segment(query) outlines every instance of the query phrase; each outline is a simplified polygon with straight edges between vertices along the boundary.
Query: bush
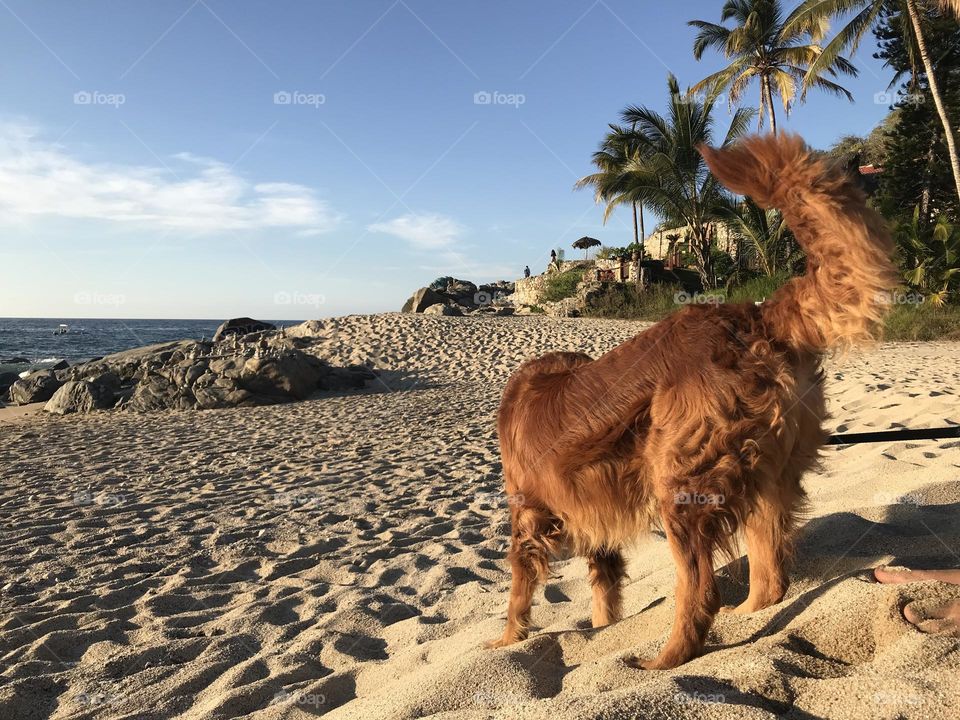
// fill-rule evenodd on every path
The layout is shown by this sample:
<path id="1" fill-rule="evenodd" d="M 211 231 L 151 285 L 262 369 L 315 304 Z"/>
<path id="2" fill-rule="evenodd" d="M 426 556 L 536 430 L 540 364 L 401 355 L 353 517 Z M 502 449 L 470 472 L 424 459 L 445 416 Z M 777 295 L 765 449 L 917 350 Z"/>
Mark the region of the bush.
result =
<path id="1" fill-rule="evenodd" d="M 577 287 L 583 278 L 584 273 L 584 269 L 573 269 L 560 273 L 555 273 L 547 276 L 543 292 L 541 297 L 544 301 L 551 302 L 559 301 L 573 296 L 576 292 Z"/>
<path id="2" fill-rule="evenodd" d="M 727 302 L 758 302 L 771 297 L 775 291 L 791 279 L 791 275 L 783 274 L 773 276 L 760 275 L 741 284 L 731 287 L 727 294 Z"/>
<path id="3" fill-rule="evenodd" d="M 652 285 L 645 291 L 632 284 L 605 284 L 600 291 L 589 296 L 584 314 L 593 317 L 648 320 L 657 322 L 680 308 L 674 297 L 683 290 L 681 286 L 664 284 Z"/>
<path id="4" fill-rule="evenodd" d="M 931 303 L 898 305 L 894 306 L 886 318 L 883 336 L 884 341 L 960 340 L 960 306 L 954 305 L 934 307 Z"/>

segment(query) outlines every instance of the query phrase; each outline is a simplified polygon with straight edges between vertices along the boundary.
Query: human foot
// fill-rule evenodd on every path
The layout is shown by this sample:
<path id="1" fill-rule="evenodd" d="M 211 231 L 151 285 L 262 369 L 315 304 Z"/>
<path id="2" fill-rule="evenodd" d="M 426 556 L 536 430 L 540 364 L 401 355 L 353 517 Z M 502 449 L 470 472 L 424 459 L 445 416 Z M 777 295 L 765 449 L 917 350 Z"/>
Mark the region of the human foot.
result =
<path id="1" fill-rule="evenodd" d="M 960 600 L 953 600 L 933 607 L 926 612 L 920 612 L 915 601 L 904 606 L 903 613 L 906 620 L 923 632 L 941 634 L 960 638 Z M 905 568 L 883 568 L 874 569 L 874 576 L 878 582 L 886 584 L 895 584 L 928 580 L 933 580 L 960 585 L 960 570 L 912 570 Z"/>

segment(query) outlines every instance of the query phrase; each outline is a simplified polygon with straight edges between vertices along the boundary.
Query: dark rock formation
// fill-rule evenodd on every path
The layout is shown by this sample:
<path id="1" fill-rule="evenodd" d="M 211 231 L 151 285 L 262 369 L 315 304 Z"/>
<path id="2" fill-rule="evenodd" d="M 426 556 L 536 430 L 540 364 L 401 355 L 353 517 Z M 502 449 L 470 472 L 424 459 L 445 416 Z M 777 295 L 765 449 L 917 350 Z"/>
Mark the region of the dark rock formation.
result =
<path id="1" fill-rule="evenodd" d="M 233 335 L 237 335 L 242 336 L 268 330 L 274 330 L 277 328 L 272 324 L 255 320 L 247 317 L 230 319 L 226 321 L 218 327 L 213 337 L 213 341 L 216 342 Z"/>

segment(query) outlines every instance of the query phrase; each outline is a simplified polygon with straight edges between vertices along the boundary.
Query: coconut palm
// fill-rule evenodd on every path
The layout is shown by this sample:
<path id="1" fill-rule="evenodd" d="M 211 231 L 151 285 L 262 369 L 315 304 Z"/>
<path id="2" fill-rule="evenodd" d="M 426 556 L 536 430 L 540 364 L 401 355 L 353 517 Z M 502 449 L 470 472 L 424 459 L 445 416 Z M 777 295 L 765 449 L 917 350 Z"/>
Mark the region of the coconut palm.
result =
<path id="1" fill-rule="evenodd" d="M 692 20 L 687 24 L 699 29 L 693 48 L 695 59 L 700 60 L 707 48 L 714 48 L 731 61 L 727 67 L 709 76 L 693 87 L 692 92 L 728 92 L 730 105 L 737 103 L 753 80 L 758 80 L 760 96 L 759 129 L 763 127 L 765 112 L 772 132 L 777 130 L 774 97 L 778 96 L 787 115 L 796 99 L 803 101 L 807 88 L 814 87 L 853 100 L 849 91 L 824 76 L 857 75 L 857 69 L 847 60 L 836 53 L 829 62 L 820 63 L 816 73 L 810 74 L 809 69 L 822 55 L 821 47 L 810 41 L 810 33 L 807 27 L 798 24 L 791 29 L 785 27 L 783 10 L 780 0 L 727 0 L 721 9 L 721 24 L 733 19 L 733 28 L 701 20 Z"/>
<path id="2" fill-rule="evenodd" d="M 619 167 L 619 172 L 609 172 L 595 154 L 594 162 L 601 171 L 578 181 L 577 187 L 594 186 L 597 201 L 605 204 L 604 221 L 618 205 L 637 203 L 649 207 L 671 227 L 686 227 L 702 281 L 707 289 L 715 286 L 710 249 L 712 235 L 711 227 L 732 202 L 731 197 L 709 171 L 697 149 L 700 144 L 713 144 L 713 112 L 716 98 L 697 99 L 681 92 L 676 78 L 672 74 L 668 78 L 669 102 L 666 117 L 646 107 L 629 106 L 621 114 L 622 125 L 612 125 L 599 153 L 612 142 L 630 148 L 627 158 Z M 755 111 L 747 107 L 735 110 L 720 144 L 727 145 L 745 133 Z"/>
<path id="3" fill-rule="evenodd" d="M 960 164 L 953 129 L 947 114 L 932 61 L 925 40 L 918 0 L 803 0 L 783 25 L 791 32 L 807 32 L 817 41 L 822 40 L 826 33 L 829 21 L 839 16 L 852 15 L 846 25 L 839 30 L 808 69 L 804 81 L 805 88 L 813 85 L 813 80 L 844 51 L 855 52 L 864 35 L 874 26 L 884 8 L 899 8 L 905 40 L 912 53 L 919 57 L 931 95 L 943 127 L 957 193 L 960 199 Z M 937 4 L 944 13 L 948 11 L 960 17 L 960 3 L 955 0 L 937 0 Z"/>
<path id="4" fill-rule="evenodd" d="M 608 198 L 616 196 L 619 180 L 623 176 L 627 162 L 637 149 L 631 138 L 631 132 L 615 125 L 609 125 L 610 130 L 601 145 L 600 149 L 594 153 L 592 160 L 598 171 L 584 179 L 576 187 L 592 185 L 595 189 L 598 202 L 606 202 Z M 639 245 L 642 255 L 645 236 L 643 207 L 635 202 L 631 203 L 633 217 L 634 243 Z"/>
<path id="5" fill-rule="evenodd" d="M 736 240 L 739 248 L 747 248 L 755 255 L 760 270 L 766 275 L 771 277 L 788 268 L 792 259 L 789 255 L 792 244 L 792 235 L 785 223 L 782 214 L 777 209 L 762 209 L 747 198 L 744 202 L 723 212 L 721 221 Z"/>

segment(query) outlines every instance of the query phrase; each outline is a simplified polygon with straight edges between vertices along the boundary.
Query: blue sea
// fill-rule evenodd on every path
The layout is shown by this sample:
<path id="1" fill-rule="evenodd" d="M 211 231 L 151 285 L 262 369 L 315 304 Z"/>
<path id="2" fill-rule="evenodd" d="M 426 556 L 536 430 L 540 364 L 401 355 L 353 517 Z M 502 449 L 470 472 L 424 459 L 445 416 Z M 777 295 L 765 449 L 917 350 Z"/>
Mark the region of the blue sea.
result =
<path id="1" fill-rule="evenodd" d="M 44 318 L 0 318 L 0 372 L 22 372 L 26 370 L 48 367 L 64 359 L 72 365 L 97 357 L 141 346 L 174 340 L 210 338 L 223 320 L 176 320 Z M 62 335 L 54 334 L 61 324 L 67 325 L 68 332 Z M 279 326 L 295 324 L 300 321 L 270 321 Z"/>

